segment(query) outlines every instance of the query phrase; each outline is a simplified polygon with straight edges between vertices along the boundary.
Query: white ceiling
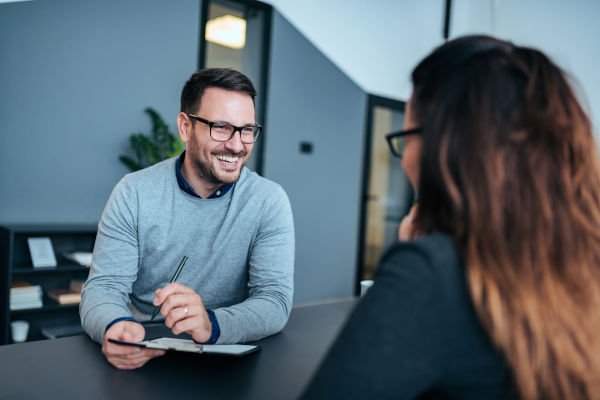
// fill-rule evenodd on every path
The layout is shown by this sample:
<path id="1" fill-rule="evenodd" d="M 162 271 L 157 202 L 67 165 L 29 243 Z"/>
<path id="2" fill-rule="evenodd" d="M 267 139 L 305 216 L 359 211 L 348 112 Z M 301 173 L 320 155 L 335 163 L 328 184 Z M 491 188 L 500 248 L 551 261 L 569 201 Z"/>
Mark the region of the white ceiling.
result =
<path id="1" fill-rule="evenodd" d="M 442 43 L 443 12 L 445 0 L 416 1 L 412 0 L 266 0 L 291 22 L 319 49 L 364 90 L 370 93 L 405 100 L 410 95 L 410 83 L 409 79 L 411 68 L 433 48 Z"/>

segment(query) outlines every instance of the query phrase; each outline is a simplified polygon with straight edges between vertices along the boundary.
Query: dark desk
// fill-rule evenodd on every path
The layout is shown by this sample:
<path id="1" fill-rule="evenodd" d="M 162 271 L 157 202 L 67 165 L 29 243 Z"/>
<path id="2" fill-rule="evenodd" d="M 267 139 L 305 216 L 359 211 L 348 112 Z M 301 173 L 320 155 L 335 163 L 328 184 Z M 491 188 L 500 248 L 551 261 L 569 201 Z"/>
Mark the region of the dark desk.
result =
<path id="1" fill-rule="evenodd" d="M 86 336 L 78 336 L 52 340 L 9 345 L 0 347 L 0 399 L 157 399 L 186 398 L 221 399 L 296 399 L 304 388 L 356 302 L 354 299 L 327 304 L 294 308 L 287 325 L 282 332 L 257 342 L 263 349 L 259 352 L 239 358 L 173 353 L 154 359 L 140 369 L 132 371 L 117 370 L 106 361 L 99 346 Z"/>

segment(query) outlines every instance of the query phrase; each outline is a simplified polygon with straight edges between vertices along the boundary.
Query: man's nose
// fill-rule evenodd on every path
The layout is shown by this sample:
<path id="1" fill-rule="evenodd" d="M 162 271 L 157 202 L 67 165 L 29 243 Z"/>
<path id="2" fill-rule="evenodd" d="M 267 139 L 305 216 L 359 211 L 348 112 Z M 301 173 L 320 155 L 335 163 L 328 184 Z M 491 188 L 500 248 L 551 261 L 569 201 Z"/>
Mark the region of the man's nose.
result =
<path id="1" fill-rule="evenodd" d="M 225 142 L 225 147 L 230 150 L 236 153 L 240 152 L 244 149 L 244 145 L 241 140 L 241 132 L 242 131 L 239 130 L 235 131 L 233 136 L 229 141 Z"/>

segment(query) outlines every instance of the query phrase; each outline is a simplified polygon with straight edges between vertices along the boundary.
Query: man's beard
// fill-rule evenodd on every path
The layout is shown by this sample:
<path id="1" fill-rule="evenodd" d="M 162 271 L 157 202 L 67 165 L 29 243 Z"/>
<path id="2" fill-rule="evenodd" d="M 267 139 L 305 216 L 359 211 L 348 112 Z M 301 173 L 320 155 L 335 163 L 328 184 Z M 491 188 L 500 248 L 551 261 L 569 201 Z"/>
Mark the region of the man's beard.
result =
<path id="1" fill-rule="evenodd" d="M 223 185 L 237 182 L 239 179 L 241 171 L 246 163 L 247 151 L 242 151 L 238 153 L 222 151 L 210 154 L 216 157 L 217 155 L 239 157 L 238 162 L 242 164 L 237 169 L 237 174 L 233 175 L 229 174 L 225 175 L 216 169 L 214 163 L 209 160 L 207 163 L 202 162 L 199 157 L 196 156 L 198 153 L 196 145 L 191 142 L 187 144 L 189 148 L 186 152 L 186 157 L 190 157 L 190 160 L 195 171 L 201 178 L 215 185 Z"/>

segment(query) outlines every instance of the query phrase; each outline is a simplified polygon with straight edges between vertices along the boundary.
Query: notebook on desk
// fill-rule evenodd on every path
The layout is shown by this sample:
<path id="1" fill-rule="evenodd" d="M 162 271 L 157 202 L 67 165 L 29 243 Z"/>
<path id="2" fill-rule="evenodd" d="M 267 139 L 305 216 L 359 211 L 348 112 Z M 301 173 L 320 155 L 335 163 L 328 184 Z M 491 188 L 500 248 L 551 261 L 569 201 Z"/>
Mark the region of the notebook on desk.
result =
<path id="1" fill-rule="evenodd" d="M 232 345 L 213 345 L 199 344 L 190 339 L 186 339 L 163 337 L 139 342 L 130 342 L 112 339 L 109 339 L 110 342 L 121 345 L 141 347 L 145 348 L 158 349 L 170 351 L 184 352 L 204 354 L 231 356 L 241 356 L 252 353 L 261 349 L 257 346 L 253 345 L 234 344 Z"/>
<path id="2" fill-rule="evenodd" d="M 109 339 L 113 343 L 125 345 L 165 350 L 203 354 L 234 356 L 242 356 L 260 350 L 260 346 L 242 344 L 228 345 L 205 345 L 194 342 L 190 334 L 184 333 L 176 335 L 164 324 L 164 321 L 146 321 L 141 323 L 143 324 L 145 331 L 144 341 L 138 343 L 132 342 L 126 342 Z"/>

